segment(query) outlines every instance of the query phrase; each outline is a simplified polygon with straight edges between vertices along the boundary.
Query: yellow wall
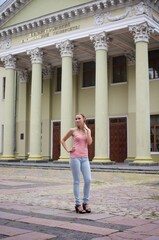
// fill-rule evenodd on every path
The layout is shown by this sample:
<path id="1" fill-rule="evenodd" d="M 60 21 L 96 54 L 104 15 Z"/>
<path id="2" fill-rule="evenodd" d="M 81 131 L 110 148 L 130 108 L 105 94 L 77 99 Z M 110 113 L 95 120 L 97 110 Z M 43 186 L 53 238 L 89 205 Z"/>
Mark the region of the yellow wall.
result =
<path id="1" fill-rule="evenodd" d="M 2 99 L 3 97 L 2 92 L 3 94 L 3 77 L 5 77 L 6 76 L 5 71 L 4 69 L 0 67 L 0 102 L 1 100 L 0 105 L 0 122 L 2 123 L 4 120 L 4 102 L 6 102 Z"/>
<path id="2" fill-rule="evenodd" d="M 157 80 L 150 80 L 150 104 L 151 114 L 159 114 L 159 103 L 158 105 L 159 101 L 159 81 Z"/>
<path id="3" fill-rule="evenodd" d="M 108 92 L 109 94 L 109 115 L 112 116 L 118 116 L 127 115 L 128 109 L 128 103 L 127 88 L 127 84 L 112 84 L 109 88 Z"/>
<path id="4" fill-rule="evenodd" d="M 4 105 L 5 101 L 2 99 L 3 95 L 2 96 L 3 90 L 3 77 L 5 77 L 5 72 L 3 68 L 0 68 L 0 156 L 2 152 L 2 126 L 4 123 Z"/>
<path id="5" fill-rule="evenodd" d="M 159 80 L 150 80 L 150 107 L 151 115 L 159 114 L 159 103 L 158 105 L 159 101 Z M 151 155 L 151 156 L 153 160 L 154 161 L 159 162 L 159 154 L 154 153 L 152 154 Z"/>

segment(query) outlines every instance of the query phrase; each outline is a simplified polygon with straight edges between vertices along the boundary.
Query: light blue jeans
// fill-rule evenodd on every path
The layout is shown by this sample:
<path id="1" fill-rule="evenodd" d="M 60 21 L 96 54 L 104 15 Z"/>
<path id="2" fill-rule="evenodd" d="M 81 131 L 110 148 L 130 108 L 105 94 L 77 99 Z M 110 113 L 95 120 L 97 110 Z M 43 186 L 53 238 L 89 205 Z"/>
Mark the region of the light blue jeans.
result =
<path id="1" fill-rule="evenodd" d="M 73 189 L 75 200 L 75 204 L 77 205 L 81 205 L 80 192 L 80 173 L 82 172 L 83 177 L 84 181 L 83 194 L 83 203 L 88 204 L 89 200 L 90 189 L 91 175 L 90 164 L 88 158 L 71 158 L 70 161 L 70 166 L 72 171 L 73 181 Z"/>

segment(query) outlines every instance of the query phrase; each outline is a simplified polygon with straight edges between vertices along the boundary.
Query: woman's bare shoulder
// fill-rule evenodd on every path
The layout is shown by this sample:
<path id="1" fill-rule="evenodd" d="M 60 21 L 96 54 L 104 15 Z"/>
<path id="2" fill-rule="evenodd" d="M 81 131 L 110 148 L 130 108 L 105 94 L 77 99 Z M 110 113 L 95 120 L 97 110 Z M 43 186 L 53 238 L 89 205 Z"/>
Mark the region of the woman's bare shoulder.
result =
<path id="1" fill-rule="evenodd" d="M 75 127 L 73 128 L 70 129 L 70 130 L 73 134 L 74 130 L 75 132 L 77 128 Z"/>
<path id="2" fill-rule="evenodd" d="M 76 129 L 77 128 L 70 128 L 67 133 L 67 134 L 71 134 L 70 133 L 72 134 Z"/>

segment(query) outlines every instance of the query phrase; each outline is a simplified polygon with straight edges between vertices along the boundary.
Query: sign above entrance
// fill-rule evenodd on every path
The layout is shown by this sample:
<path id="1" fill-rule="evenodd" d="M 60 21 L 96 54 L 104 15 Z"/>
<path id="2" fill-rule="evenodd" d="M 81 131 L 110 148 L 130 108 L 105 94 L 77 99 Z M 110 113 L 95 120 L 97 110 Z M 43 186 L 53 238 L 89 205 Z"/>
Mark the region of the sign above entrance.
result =
<path id="1" fill-rule="evenodd" d="M 21 40 L 21 43 L 24 43 L 32 41 L 37 40 L 44 38 L 50 37 L 55 35 L 62 34 L 68 32 L 74 31 L 80 29 L 80 25 L 71 26 L 71 23 L 67 23 L 65 24 L 64 24 L 50 28 L 49 28 L 39 31 L 31 33 L 28 34 L 26 38 Z"/>

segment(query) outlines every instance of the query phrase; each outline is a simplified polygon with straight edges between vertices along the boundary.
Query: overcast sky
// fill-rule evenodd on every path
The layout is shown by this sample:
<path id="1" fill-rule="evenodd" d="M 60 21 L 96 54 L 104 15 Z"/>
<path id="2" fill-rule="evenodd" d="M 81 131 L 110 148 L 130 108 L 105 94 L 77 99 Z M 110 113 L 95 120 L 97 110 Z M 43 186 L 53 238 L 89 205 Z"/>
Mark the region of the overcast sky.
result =
<path id="1" fill-rule="evenodd" d="M 0 0 L 0 5 L 1 5 L 7 0 Z"/>

